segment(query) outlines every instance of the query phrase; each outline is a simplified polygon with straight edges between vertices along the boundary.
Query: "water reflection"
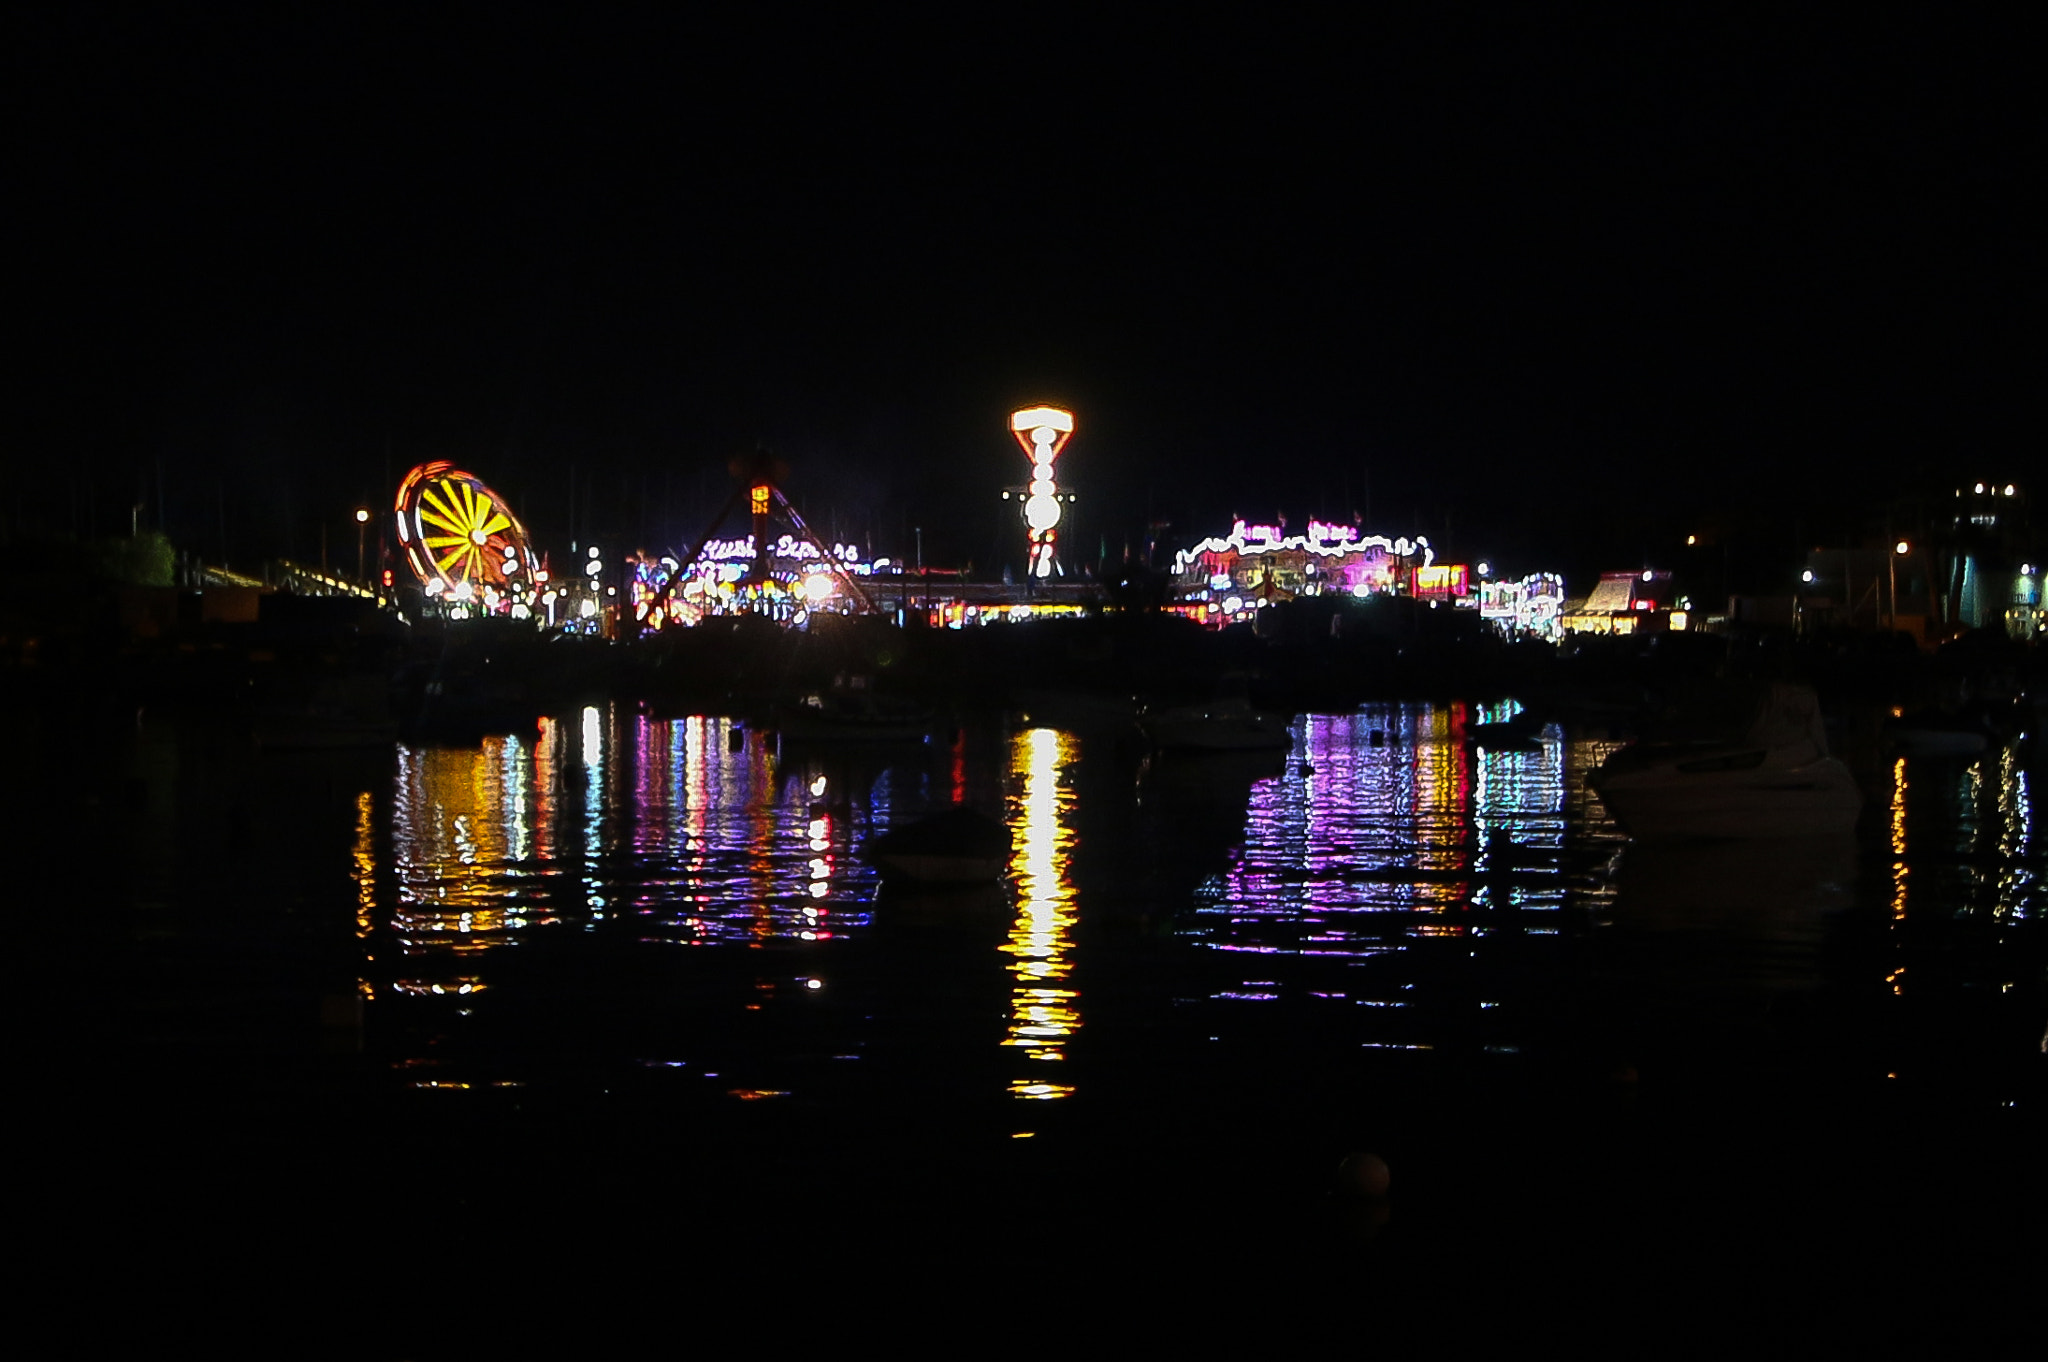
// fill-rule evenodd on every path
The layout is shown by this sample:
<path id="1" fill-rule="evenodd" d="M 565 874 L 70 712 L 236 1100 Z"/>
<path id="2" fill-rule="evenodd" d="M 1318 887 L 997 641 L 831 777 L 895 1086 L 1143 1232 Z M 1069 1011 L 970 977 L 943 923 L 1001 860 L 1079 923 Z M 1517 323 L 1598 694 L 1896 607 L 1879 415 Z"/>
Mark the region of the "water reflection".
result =
<path id="1" fill-rule="evenodd" d="M 1013 838 L 1011 874 L 1015 892 L 1015 916 L 1001 951 L 1010 957 L 1009 970 L 1016 980 L 1005 1042 L 1031 1061 L 1063 1061 L 1065 1046 L 1080 1024 L 1076 991 L 1060 985 L 1070 974 L 1071 931 L 1075 921 L 1075 894 L 1068 868 L 1075 836 L 1071 825 L 1076 796 L 1061 770 L 1079 757 L 1078 739 L 1055 729 L 1035 728 L 1016 733 L 1011 741 L 1007 803 Z M 1048 1099 L 1069 1096 L 1074 1088 L 1036 1076 L 1015 1078 L 1009 1090 L 1020 1099 Z"/>
<path id="2" fill-rule="evenodd" d="M 521 853 L 526 848 L 523 767 L 525 753 L 516 739 L 491 738 L 476 751 L 400 748 L 394 794 L 392 839 L 397 901 L 391 923 L 399 950 L 406 954 L 480 951 L 498 943 L 506 930 L 523 926 L 538 897 L 531 864 Z"/>
<path id="3" fill-rule="evenodd" d="M 359 939 L 367 938 L 375 927 L 376 913 L 375 801 L 373 792 L 366 790 L 357 794 L 355 839 L 353 844 L 351 877 L 356 887 L 356 934 Z"/>
<path id="4" fill-rule="evenodd" d="M 385 925 L 400 956 L 451 962 L 553 930 L 599 931 L 615 920 L 629 922 L 639 941 L 691 946 L 826 941 L 867 924 L 874 877 L 848 855 L 854 834 L 846 804 L 827 801 L 823 772 L 788 780 L 764 739 L 718 717 L 659 719 L 591 706 L 567 721 L 543 719 L 532 737 L 488 737 L 477 749 L 398 748 L 390 820 L 390 851 L 396 902 Z M 373 799 L 367 791 L 358 801 L 356 867 L 362 930 L 375 921 L 375 866 L 369 831 Z M 433 972 L 423 964 L 410 970 L 426 980 Z"/>
<path id="5" fill-rule="evenodd" d="M 605 996 L 622 961 L 646 972 L 644 1018 L 676 1015 L 840 1018 L 802 1043 L 758 1041 L 747 1090 L 807 1092 L 785 1072 L 795 1053 L 850 1059 L 919 997 L 944 998 L 964 1037 L 1004 991 L 1000 1079 L 1019 1100 L 1053 1100 L 1073 1093 L 1071 1054 L 1082 1024 L 1074 935 L 1091 913 L 1147 926 L 1146 962 L 1210 1036 L 1307 1009 L 1317 1034 L 1354 1047 L 1427 1050 L 1462 1045 L 1509 1055 L 1538 1040 L 1556 993 L 1597 994 L 1569 973 L 1589 957 L 1689 1005 L 1793 988 L 1823 972 L 1818 946 L 1836 913 L 1857 905 L 1853 845 L 1629 849 L 1583 781 L 1614 746 L 1547 728 L 1526 744 L 1475 746 L 1467 730 L 1506 714 L 1456 705 L 1395 704 L 1296 720 L 1292 753 L 1146 760 L 1134 770 L 1051 728 L 957 737 L 948 747 L 888 756 L 782 747 L 721 717 L 662 718 L 597 706 L 467 750 L 397 748 L 389 784 L 349 781 L 347 887 L 368 990 L 409 1019 L 395 1058 L 458 1082 L 449 1055 L 464 1035 L 498 1037 L 515 1000 L 555 996 L 522 983 L 542 961 L 590 959 L 591 995 Z M 1887 998 L 1926 990 L 1929 960 L 2012 960 L 2040 918 L 2043 891 L 2028 772 L 2006 751 L 1968 764 L 1895 765 L 1863 848 L 1868 912 L 1891 923 L 1881 972 Z M 946 947 L 874 936 L 878 881 L 858 852 L 865 838 L 939 803 L 1000 794 L 1014 837 L 1009 883 L 973 906 L 896 899 L 883 913 L 944 924 Z M 740 1063 L 705 1064 L 701 1032 L 662 1030 L 660 1042 L 609 1038 L 680 1072 L 735 1075 Z M 1073 862 L 1084 831 L 1103 856 L 1077 886 Z M 1978 986 L 1946 962 L 1943 988 Z M 987 1027 L 970 1046 L 991 1064 Z M 1573 956 L 1584 939 L 1613 949 Z"/>
<path id="6" fill-rule="evenodd" d="M 1197 889 L 1179 934 L 1202 948 L 1248 958 L 1241 975 L 1207 991 L 1210 1007 L 1294 1003 L 1324 1012 L 1327 1027 L 1350 1027 L 1359 1046 L 1428 1050 L 1455 1036 L 1510 1054 L 1521 1046 L 1514 998 L 1533 938 L 1551 937 L 1612 906 L 1614 858 L 1623 840 L 1583 784 L 1614 744 L 1570 740 L 1554 725 L 1532 742 L 1478 748 L 1466 740 L 1468 724 L 1508 717 L 1459 705 L 1373 705 L 1352 714 L 1312 715 L 1296 720 L 1294 758 L 1250 783 L 1239 851 Z"/>
<path id="7" fill-rule="evenodd" d="M 1600 744 L 1566 744 L 1556 730 L 1525 750 L 1476 751 L 1463 740 L 1463 706 L 1379 706 L 1355 714 L 1309 716 L 1296 722 L 1296 749 L 1305 759 L 1252 784 L 1240 859 L 1201 888 L 1191 934 L 1216 950 L 1360 957 L 1389 949 L 1405 938 L 1480 936 L 1507 927 L 1540 932 L 1554 929 L 1514 915 L 1555 912 L 1574 894 L 1604 894 L 1603 876 L 1584 872 L 1619 841 L 1611 827 L 1582 828 L 1587 811 L 1570 799 L 1606 749 Z M 1568 827 L 1576 821 L 1596 857 L 1567 855 Z"/>

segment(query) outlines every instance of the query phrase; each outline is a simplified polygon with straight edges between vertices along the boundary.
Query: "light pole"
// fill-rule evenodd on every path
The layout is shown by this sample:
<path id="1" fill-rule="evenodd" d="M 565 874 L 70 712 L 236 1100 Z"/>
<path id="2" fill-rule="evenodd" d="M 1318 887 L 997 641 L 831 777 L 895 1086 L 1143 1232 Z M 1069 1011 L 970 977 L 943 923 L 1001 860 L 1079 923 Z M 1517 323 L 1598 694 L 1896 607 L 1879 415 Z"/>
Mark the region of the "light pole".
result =
<path id="1" fill-rule="evenodd" d="M 359 586 L 364 583 L 365 562 L 365 540 L 366 526 L 371 514 L 367 509 L 359 508 L 353 513 L 358 526 L 358 561 L 356 579 Z"/>

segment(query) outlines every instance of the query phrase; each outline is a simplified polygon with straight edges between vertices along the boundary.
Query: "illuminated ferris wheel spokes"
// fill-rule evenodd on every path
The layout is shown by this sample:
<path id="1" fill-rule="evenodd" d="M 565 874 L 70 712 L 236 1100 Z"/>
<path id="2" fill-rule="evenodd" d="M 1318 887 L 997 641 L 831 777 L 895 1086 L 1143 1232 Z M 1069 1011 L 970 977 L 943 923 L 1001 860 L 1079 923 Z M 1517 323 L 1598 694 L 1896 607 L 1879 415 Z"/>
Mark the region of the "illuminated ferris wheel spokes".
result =
<path id="1" fill-rule="evenodd" d="M 482 495 L 468 481 L 443 484 L 427 484 L 422 487 L 420 518 L 424 527 L 430 525 L 443 531 L 442 535 L 422 534 L 422 542 L 435 554 L 435 568 L 450 578 L 473 579 L 485 574 L 486 550 L 493 538 L 514 524 L 486 492 Z M 452 488 L 454 506 L 442 495 Z"/>
<path id="2" fill-rule="evenodd" d="M 516 616 L 533 607 L 535 592 L 541 583 L 524 528 L 499 496 L 475 477 L 442 460 L 414 468 L 401 483 L 396 501 L 397 533 L 410 565 L 430 595 L 492 611 L 510 608 Z"/>

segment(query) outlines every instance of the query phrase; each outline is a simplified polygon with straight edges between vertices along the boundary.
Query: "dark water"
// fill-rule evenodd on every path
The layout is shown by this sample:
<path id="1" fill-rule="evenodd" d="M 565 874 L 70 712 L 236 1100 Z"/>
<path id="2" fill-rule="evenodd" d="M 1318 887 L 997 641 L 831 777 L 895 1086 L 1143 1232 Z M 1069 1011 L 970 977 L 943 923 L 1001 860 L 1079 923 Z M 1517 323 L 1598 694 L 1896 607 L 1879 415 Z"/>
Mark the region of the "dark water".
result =
<path id="1" fill-rule="evenodd" d="M 140 1253 L 177 1255 L 183 1226 L 206 1225 L 317 1275 L 385 1253 L 392 1225 L 443 1266 L 482 1246 L 525 1263 L 581 1246 L 601 1281 L 734 1255 L 858 1281 L 875 1253 L 1065 1269 L 1085 1259 L 1168 1279 L 1278 1271 L 1369 1293 L 1457 1283 L 1488 1300 L 1534 1280 L 1566 1298 L 1582 1278 L 1632 1298 L 1681 1303 L 1741 1261 L 1766 1274 L 1912 1267 L 1950 1281 L 2005 1281 L 2038 1231 L 2043 1029 L 2048 1017 L 2038 779 L 2009 752 L 1885 771 L 1855 840 L 1629 847 L 1583 782 L 1611 745 L 1550 729 L 1525 751 L 1483 752 L 1461 740 L 1477 709 L 1414 704 L 1299 718 L 1287 757 L 1142 758 L 1119 734 L 971 726 L 948 742 L 896 750 L 780 747 L 723 719 L 592 708 L 474 749 L 260 752 L 231 731 L 174 723 L 26 740 L 47 762 L 25 807 L 36 917 L 58 963 L 31 988 L 66 1196 Z M 927 810 L 962 801 L 1003 812 L 1016 838 L 1008 885 L 933 896 L 882 885 L 861 854 L 866 839 Z M 1369 1148 L 1392 1166 L 1387 1198 L 1345 1196 L 1338 1160 Z"/>

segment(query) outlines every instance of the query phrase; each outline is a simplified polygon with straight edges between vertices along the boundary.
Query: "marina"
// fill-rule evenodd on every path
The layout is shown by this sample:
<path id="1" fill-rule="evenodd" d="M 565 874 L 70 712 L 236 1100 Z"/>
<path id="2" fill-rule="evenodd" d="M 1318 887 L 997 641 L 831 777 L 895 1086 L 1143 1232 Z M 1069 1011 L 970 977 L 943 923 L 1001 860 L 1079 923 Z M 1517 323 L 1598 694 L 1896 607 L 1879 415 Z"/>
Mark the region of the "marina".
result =
<path id="1" fill-rule="evenodd" d="M 474 746 L 275 751 L 194 722 L 150 722 L 98 745 L 44 735 L 70 813 L 31 824 L 71 892 L 57 930 L 81 968 L 117 984 L 62 1048 L 71 1175 L 89 1204 L 224 1217 L 253 1243 L 315 1234 L 321 1262 L 377 1252 L 385 1221 L 452 1217 L 515 1256 L 584 1238 L 621 1281 L 667 1262 L 717 1272 L 794 1234 L 810 1254 L 845 1255 L 873 1215 L 935 1218 L 946 1245 L 999 1254 L 1022 1226 L 1075 1265 L 1130 1251 L 1130 1280 L 1287 1272 L 1379 1299 L 1430 1286 L 1425 1266 L 1476 1235 L 1502 1253 L 1551 1255 L 1516 1280 L 1546 1290 L 1595 1267 L 1640 1304 L 1686 1294 L 1666 1270 L 1718 1274 L 1724 1252 L 1848 1275 L 1874 1251 L 1950 1275 L 1997 1256 L 1995 1227 L 2038 1189 L 2044 885 L 2033 772 L 2012 747 L 1965 763 L 1895 759 L 1853 834 L 1739 843 L 1630 844 L 1586 782 L 1620 744 L 1550 723 L 1533 742 L 1494 752 L 1464 739 L 1504 710 L 1412 701 L 1293 719 L 1290 752 L 1152 753 L 1119 737 L 986 720 L 910 748 L 790 745 L 716 715 L 658 719 L 627 704 L 586 707 Z M 960 804 L 1001 810 L 1013 845 L 998 884 L 932 889 L 883 879 L 864 851 L 891 831 Z M 1339 1165 L 1363 1149 L 1392 1167 L 1391 1191 L 1368 1206 L 1340 1194 Z M 165 1102 L 183 1114 L 108 1164 L 94 1154 Z M 635 1228 L 648 1217 L 697 1227 L 656 1247 Z"/>

